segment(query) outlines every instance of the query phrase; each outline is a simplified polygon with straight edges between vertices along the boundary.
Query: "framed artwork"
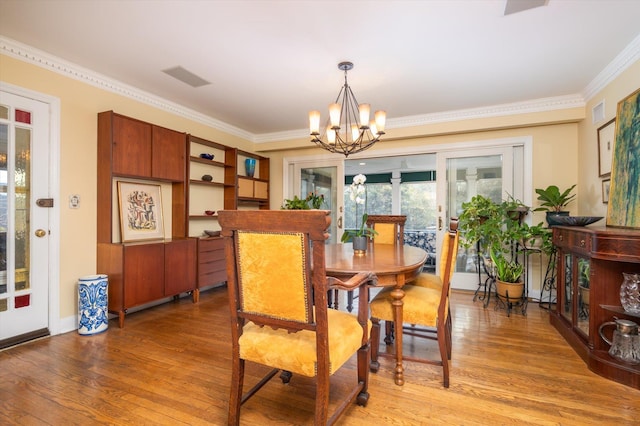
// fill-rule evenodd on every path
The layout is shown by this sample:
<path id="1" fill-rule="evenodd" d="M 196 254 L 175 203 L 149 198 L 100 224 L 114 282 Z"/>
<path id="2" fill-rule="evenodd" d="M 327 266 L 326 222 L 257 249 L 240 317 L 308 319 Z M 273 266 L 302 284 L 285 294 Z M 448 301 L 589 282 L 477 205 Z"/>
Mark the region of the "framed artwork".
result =
<path id="1" fill-rule="evenodd" d="M 607 218 L 607 226 L 630 228 L 640 228 L 640 102 L 640 89 L 638 89 L 617 104 L 616 132 L 613 156 Z"/>
<path id="2" fill-rule="evenodd" d="M 118 193 L 120 216 L 122 242 L 163 239 L 164 235 L 162 210 L 161 189 L 160 185 L 147 184 L 118 181 Z"/>
<path id="3" fill-rule="evenodd" d="M 606 179 L 602 181 L 602 195 L 603 203 L 607 204 L 609 202 L 610 184 L 610 179 Z"/>
<path id="4" fill-rule="evenodd" d="M 615 141 L 615 116 L 614 118 L 602 126 L 597 130 L 598 148 L 599 156 L 598 154 L 599 164 L 599 177 L 603 177 L 610 176 L 611 172 L 612 155 Z"/>

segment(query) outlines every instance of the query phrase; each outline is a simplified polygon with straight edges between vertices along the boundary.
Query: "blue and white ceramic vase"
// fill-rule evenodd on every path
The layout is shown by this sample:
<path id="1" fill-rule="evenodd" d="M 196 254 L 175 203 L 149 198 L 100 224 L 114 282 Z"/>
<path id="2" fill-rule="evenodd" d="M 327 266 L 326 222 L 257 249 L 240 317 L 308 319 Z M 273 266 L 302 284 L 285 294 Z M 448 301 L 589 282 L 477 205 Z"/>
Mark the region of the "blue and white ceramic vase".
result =
<path id="1" fill-rule="evenodd" d="M 250 158 L 245 159 L 245 164 L 246 176 L 250 177 L 254 177 L 256 163 L 256 159 Z"/>
<path id="2" fill-rule="evenodd" d="M 82 335 L 91 335 L 105 331 L 108 327 L 108 280 L 107 275 L 101 274 L 81 277 L 78 282 L 78 333 Z"/>

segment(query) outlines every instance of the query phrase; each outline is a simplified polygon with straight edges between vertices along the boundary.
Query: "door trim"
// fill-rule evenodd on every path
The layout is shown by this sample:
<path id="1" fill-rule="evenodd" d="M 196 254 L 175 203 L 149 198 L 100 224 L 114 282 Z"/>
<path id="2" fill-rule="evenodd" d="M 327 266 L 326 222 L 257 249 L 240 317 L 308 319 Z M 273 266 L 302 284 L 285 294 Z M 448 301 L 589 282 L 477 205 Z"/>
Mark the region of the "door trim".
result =
<path id="1" fill-rule="evenodd" d="M 49 292 L 49 334 L 53 336 L 67 330 L 61 330 L 60 307 L 60 207 L 61 202 L 60 197 L 60 99 L 52 96 L 30 90 L 0 81 L 0 90 L 19 96 L 35 100 L 47 104 L 49 108 L 50 131 L 49 138 L 49 169 L 50 173 L 49 180 L 49 191 L 50 197 L 56 200 L 50 211 L 50 235 L 47 237 L 50 263 L 48 272 Z"/>

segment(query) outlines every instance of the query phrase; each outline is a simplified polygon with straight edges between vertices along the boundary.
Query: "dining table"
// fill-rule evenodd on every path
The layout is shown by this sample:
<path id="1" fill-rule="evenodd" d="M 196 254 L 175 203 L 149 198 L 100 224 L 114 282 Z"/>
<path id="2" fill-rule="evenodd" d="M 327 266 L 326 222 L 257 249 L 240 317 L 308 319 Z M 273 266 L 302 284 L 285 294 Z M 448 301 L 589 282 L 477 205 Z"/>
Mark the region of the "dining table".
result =
<path id="1" fill-rule="evenodd" d="M 404 369 L 402 359 L 402 337 L 404 285 L 416 279 L 425 264 L 428 255 L 426 251 L 413 246 L 394 244 L 383 244 L 370 242 L 365 253 L 355 253 L 350 243 L 342 244 L 328 244 L 325 249 L 325 256 L 326 274 L 340 279 L 347 279 L 360 272 L 374 272 L 378 278 L 376 286 L 381 287 L 394 287 L 390 294 L 394 311 L 395 335 L 395 359 L 396 365 L 394 377 L 394 382 L 401 387 L 404 383 Z M 372 365 L 371 369 L 376 372 L 378 367 Z"/>

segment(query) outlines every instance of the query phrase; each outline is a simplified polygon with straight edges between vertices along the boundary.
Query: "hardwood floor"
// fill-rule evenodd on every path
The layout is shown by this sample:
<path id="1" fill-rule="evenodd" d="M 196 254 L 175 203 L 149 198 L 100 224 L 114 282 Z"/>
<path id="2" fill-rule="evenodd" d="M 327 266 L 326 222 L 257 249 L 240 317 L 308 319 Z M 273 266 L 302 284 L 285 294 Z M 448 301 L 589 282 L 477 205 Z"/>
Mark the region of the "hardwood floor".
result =
<path id="1" fill-rule="evenodd" d="M 97 424 L 134 425 L 166 424 L 177 425 L 225 425 L 230 375 L 230 338 L 226 287 L 201 292 L 199 304 L 193 305 L 189 297 L 129 315 L 122 330 L 113 319 L 107 332 L 93 336 L 81 336 L 74 332 L 32 342 L 0 352 L 0 424 L 49 425 Z M 453 351 L 450 389 L 442 388 L 441 368 L 416 363 L 405 362 L 405 386 L 399 387 L 392 382 L 392 359 L 382 358 L 380 372 L 371 375 L 368 407 L 353 406 L 340 421 L 340 425 L 498 425 L 637 425 L 640 418 L 640 391 L 606 380 L 589 371 L 584 363 L 549 324 L 547 312 L 530 302 L 527 317 L 513 313 L 509 319 L 503 310 L 483 309 L 480 302 L 473 303 L 470 293 L 454 293 L 453 298 Z M 284 385 L 276 378 L 241 408 L 242 425 L 305 425 L 313 421 L 313 380 L 295 375 L 290 385 Z M 338 392 L 346 380 L 355 380 L 355 363 L 354 358 L 333 377 L 332 392 Z M 427 349 L 436 357 L 437 352 L 432 342 L 405 337 L 405 353 Z M 253 365 L 248 368 L 247 384 L 264 368 Z"/>

